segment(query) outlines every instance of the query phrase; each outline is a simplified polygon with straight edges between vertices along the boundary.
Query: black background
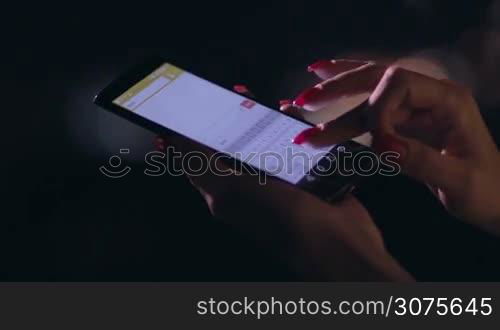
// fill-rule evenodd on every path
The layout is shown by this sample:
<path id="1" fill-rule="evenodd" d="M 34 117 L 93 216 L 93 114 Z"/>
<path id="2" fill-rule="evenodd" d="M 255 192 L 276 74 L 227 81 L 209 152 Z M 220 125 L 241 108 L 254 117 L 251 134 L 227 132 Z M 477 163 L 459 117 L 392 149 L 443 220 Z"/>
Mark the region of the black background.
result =
<path id="1" fill-rule="evenodd" d="M 115 281 L 148 280 L 290 280 L 295 279 L 253 244 L 211 218 L 202 200 L 183 178 L 150 178 L 141 174 L 141 155 L 152 149 L 153 135 L 91 105 L 93 95 L 111 79 L 130 65 L 151 54 L 179 57 L 204 65 L 233 83 L 246 83 L 260 98 L 273 102 L 292 96 L 314 80 L 305 73 L 306 66 L 317 59 L 334 57 L 349 51 L 364 50 L 403 53 L 453 42 L 462 31 L 480 24 L 489 1 L 442 1 L 434 3 L 425 1 L 336 1 L 320 2 L 291 0 L 286 2 L 218 2 L 164 1 L 160 3 L 132 2 L 107 3 L 71 2 L 59 4 L 39 3 L 16 3 L 3 11 L 2 27 L 2 154 L 0 236 L 0 280 L 110 280 Z M 500 270 L 496 263 L 497 241 L 448 217 L 426 188 L 402 177 L 387 179 L 373 178 L 358 193 L 383 231 L 390 251 L 418 278 L 425 280 L 496 280 Z M 135 171 L 122 180 L 109 180 L 97 170 L 122 148 L 131 148 L 129 163 Z"/>

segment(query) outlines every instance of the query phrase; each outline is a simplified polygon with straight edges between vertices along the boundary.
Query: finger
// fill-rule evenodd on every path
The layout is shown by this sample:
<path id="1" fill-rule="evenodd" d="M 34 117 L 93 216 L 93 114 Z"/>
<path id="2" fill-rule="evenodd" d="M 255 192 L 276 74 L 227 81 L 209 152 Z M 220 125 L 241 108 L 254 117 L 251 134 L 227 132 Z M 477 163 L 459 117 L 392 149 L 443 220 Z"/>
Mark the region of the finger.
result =
<path id="1" fill-rule="evenodd" d="M 304 120 L 304 117 L 301 109 L 293 105 L 293 101 L 286 99 L 280 101 L 280 111 L 292 117 L 299 119 Z"/>
<path id="2" fill-rule="evenodd" d="M 294 105 L 301 107 L 309 111 L 315 111 L 324 107 L 330 102 L 344 96 L 353 95 L 373 91 L 386 70 L 385 66 L 369 63 L 337 75 L 317 85 L 302 92 L 294 101 Z"/>
<path id="3" fill-rule="evenodd" d="M 428 145 L 438 149 L 444 148 L 444 144 L 446 133 L 446 129 L 445 125 L 437 123 L 428 112 L 413 112 L 411 118 L 409 120 L 395 126 L 395 128 L 398 133 L 403 136 L 416 139 Z"/>
<path id="4" fill-rule="evenodd" d="M 285 111 L 292 106 L 293 106 L 293 101 L 292 101 L 289 99 L 284 99 L 279 101 L 280 111 Z"/>
<path id="5" fill-rule="evenodd" d="M 248 89 L 246 85 L 241 84 L 237 84 L 233 86 L 233 90 L 238 93 L 249 97 L 253 98 L 255 97 L 253 93 Z"/>
<path id="6" fill-rule="evenodd" d="M 307 143 L 317 147 L 321 147 L 341 143 L 361 135 L 369 130 L 369 125 L 367 122 L 366 108 L 367 100 L 350 111 L 342 115 L 336 119 L 329 122 L 317 125 L 315 129 L 311 130 L 306 130 L 298 134 L 292 141 L 297 144 Z"/>
<path id="7" fill-rule="evenodd" d="M 421 74 L 396 67 L 388 68 L 369 99 L 367 107 L 367 112 L 371 118 L 372 126 L 381 133 L 400 135 L 397 129 L 399 125 L 414 119 L 419 115 L 424 114 L 430 115 L 435 125 L 440 125 L 439 129 L 462 128 L 466 123 L 470 113 L 470 108 L 474 108 L 474 102 L 471 97 L 467 97 L 462 90 L 444 81 L 435 79 Z M 467 132 L 468 130 L 463 129 L 459 131 Z"/>
<path id="8" fill-rule="evenodd" d="M 452 192 L 460 191 L 462 187 L 463 178 L 466 177 L 466 171 L 467 167 L 464 161 L 451 155 L 445 155 L 439 150 L 433 148 L 417 140 L 409 138 L 404 138 L 387 134 L 375 134 L 373 148 L 380 154 L 387 152 L 395 152 L 397 156 L 395 160 L 401 167 L 404 173 L 430 186 Z"/>
<path id="9" fill-rule="evenodd" d="M 416 139 L 403 136 L 397 129 L 398 125 L 405 122 L 414 115 L 420 113 L 431 113 L 434 120 L 439 123 L 445 123 L 450 130 L 465 131 L 459 128 L 466 123 L 467 113 L 471 103 L 461 90 L 443 81 L 437 80 L 418 73 L 409 71 L 396 67 L 391 67 L 385 73 L 377 87 L 370 97 L 367 108 L 367 112 L 373 119 L 374 149 L 385 150 L 383 149 L 396 150 L 401 156 L 399 161 L 404 171 L 409 175 L 430 185 L 450 191 L 458 191 L 465 174 L 466 165 L 464 161 L 449 154 L 444 155 L 441 149 L 429 146 Z M 464 139 L 464 142 L 475 139 Z"/>
<path id="10" fill-rule="evenodd" d="M 156 150 L 163 152 L 165 151 L 166 147 L 166 138 L 165 138 L 161 136 L 157 136 L 153 141 L 153 144 Z"/>
<path id="11" fill-rule="evenodd" d="M 308 66 L 307 70 L 314 73 L 320 78 L 324 80 L 331 78 L 339 74 L 359 67 L 368 63 L 367 61 L 351 60 L 345 59 L 341 59 L 337 60 L 331 59 L 333 60 L 320 60 Z"/>

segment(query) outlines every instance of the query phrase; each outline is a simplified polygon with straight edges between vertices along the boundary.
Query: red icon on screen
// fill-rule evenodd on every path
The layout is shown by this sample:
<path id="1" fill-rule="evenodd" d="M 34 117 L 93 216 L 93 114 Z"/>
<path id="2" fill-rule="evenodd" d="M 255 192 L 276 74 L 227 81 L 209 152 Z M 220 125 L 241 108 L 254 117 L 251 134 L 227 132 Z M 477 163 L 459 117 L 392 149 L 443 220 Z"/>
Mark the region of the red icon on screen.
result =
<path id="1" fill-rule="evenodd" d="M 247 99 L 243 101 L 240 104 L 241 106 L 245 108 L 250 109 L 256 104 L 254 101 Z"/>

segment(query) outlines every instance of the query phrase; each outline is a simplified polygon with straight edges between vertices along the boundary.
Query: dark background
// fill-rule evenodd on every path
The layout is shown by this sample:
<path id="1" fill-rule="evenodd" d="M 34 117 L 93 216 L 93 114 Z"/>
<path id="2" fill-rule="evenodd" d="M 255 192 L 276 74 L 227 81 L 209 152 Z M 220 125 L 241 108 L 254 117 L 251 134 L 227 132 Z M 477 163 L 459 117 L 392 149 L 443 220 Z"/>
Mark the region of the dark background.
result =
<path id="1" fill-rule="evenodd" d="M 262 99 L 272 102 L 292 96 L 314 80 L 304 73 L 306 66 L 317 59 L 337 57 L 348 52 L 366 51 L 402 54 L 429 47 L 445 47 L 454 43 L 464 31 L 482 26 L 491 1 L 337 1 L 319 2 L 294 0 L 285 2 L 233 2 L 229 4 L 219 2 L 165 1 L 155 5 L 146 2 L 42 4 L 22 3 L 4 11 L 2 23 L 3 104 L 0 235 L 0 280 L 13 280 L 182 281 L 201 280 L 291 280 L 296 279 L 254 244 L 211 218 L 201 198 L 183 178 L 142 176 L 141 159 L 146 151 L 152 150 L 153 135 L 92 105 L 92 96 L 117 74 L 149 54 L 159 54 L 199 63 L 234 83 L 246 83 Z M 358 193 L 382 229 L 390 251 L 418 278 L 424 280 L 499 280 L 500 271 L 497 261 L 498 241 L 448 217 L 426 188 L 403 177 L 387 179 L 372 178 Z M 124 160 L 136 170 L 122 180 L 107 179 L 97 169 L 121 148 L 130 148 L 131 154 Z M 494 133 L 498 133 L 495 107 L 482 107 Z"/>

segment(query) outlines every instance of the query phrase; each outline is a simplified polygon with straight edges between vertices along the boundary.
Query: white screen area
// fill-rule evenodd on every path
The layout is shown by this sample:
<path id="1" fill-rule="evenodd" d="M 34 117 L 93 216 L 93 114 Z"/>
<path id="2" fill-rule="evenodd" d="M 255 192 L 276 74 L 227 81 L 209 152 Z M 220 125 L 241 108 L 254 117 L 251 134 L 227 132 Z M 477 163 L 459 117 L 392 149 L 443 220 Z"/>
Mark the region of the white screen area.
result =
<path id="1" fill-rule="evenodd" d="M 308 145 L 294 145 L 291 140 L 299 133 L 310 126 L 221 87 L 185 71 L 181 71 L 173 80 L 165 76 L 153 77 L 147 87 L 122 103 L 121 106 L 165 127 L 221 152 L 228 154 L 282 179 L 294 184 L 301 180 L 331 147 L 318 149 Z"/>

